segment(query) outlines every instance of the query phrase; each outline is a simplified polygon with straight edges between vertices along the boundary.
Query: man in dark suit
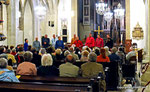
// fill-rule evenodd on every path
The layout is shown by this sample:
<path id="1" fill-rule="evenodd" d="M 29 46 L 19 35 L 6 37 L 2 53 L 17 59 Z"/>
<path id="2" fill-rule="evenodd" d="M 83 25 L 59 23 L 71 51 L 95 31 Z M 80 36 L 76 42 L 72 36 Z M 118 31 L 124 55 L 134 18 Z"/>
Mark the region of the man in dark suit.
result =
<path id="1" fill-rule="evenodd" d="M 47 34 L 43 37 L 42 38 L 42 47 L 44 48 L 48 48 L 50 44 L 50 40 L 47 36 Z"/>

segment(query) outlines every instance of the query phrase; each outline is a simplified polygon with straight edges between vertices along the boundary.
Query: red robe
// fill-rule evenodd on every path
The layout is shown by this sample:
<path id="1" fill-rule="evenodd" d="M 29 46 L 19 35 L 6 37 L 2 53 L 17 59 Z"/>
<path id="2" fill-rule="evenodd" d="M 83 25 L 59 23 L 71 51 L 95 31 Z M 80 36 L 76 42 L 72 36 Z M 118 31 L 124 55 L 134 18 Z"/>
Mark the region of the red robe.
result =
<path id="1" fill-rule="evenodd" d="M 91 47 L 90 48 L 95 46 L 95 41 L 93 37 L 88 37 L 86 40 L 85 46 Z"/>
<path id="2" fill-rule="evenodd" d="M 97 38 L 95 44 L 95 46 L 100 48 L 103 47 L 104 47 L 104 42 L 102 38 Z"/>
<path id="3" fill-rule="evenodd" d="M 72 44 L 75 44 L 77 48 L 78 46 L 79 48 L 83 46 L 83 45 L 82 41 L 78 40 L 77 40 Z"/>

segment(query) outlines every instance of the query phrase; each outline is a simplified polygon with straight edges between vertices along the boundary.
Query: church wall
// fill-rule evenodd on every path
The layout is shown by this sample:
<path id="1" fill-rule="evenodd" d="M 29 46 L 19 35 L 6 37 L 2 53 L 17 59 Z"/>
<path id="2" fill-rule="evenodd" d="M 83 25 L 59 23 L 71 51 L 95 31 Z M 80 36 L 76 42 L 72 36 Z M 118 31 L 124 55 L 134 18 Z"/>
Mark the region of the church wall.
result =
<path id="1" fill-rule="evenodd" d="M 132 40 L 132 43 L 137 43 L 138 44 L 138 48 L 145 48 L 145 44 L 146 42 L 145 37 L 146 39 L 146 34 L 145 19 L 145 6 L 143 0 L 130 0 L 130 37 Z M 133 30 L 137 23 L 138 21 L 140 25 L 143 29 L 144 33 L 144 39 L 140 40 L 138 40 L 132 39 L 132 33 Z"/>

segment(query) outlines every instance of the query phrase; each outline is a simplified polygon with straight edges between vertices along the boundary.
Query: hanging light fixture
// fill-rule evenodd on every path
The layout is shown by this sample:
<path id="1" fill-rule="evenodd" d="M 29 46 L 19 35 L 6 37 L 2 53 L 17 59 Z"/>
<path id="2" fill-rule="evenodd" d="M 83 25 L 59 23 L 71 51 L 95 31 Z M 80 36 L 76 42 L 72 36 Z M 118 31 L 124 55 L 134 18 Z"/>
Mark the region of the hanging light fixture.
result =
<path id="1" fill-rule="evenodd" d="M 102 0 L 100 1 L 98 2 L 100 3 L 96 3 L 96 12 L 100 15 L 102 15 L 106 12 L 107 4 L 105 4 L 103 0 Z"/>
<path id="2" fill-rule="evenodd" d="M 118 8 L 114 10 L 114 12 L 115 18 L 119 19 L 124 17 L 125 11 L 125 9 L 123 9 L 120 3 L 119 3 L 117 7 Z"/>
<path id="3" fill-rule="evenodd" d="M 104 15 L 104 20 L 109 21 L 111 21 L 113 17 L 113 13 L 111 11 L 109 7 L 108 7 L 105 14 Z"/>
<path id="4" fill-rule="evenodd" d="M 35 13 L 37 17 L 41 20 L 45 18 L 47 10 L 42 4 L 39 0 L 39 3 L 37 7 L 35 7 Z"/>

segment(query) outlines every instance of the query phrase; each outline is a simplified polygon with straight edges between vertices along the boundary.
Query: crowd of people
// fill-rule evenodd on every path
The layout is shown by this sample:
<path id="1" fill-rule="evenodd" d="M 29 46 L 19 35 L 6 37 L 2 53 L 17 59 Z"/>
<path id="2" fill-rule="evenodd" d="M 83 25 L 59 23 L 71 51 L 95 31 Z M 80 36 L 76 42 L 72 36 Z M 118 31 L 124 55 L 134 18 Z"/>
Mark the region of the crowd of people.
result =
<path id="1" fill-rule="evenodd" d="M 103 65 L 97 62 L 115 62 L 126 63 L 126 57 L 128 59 L 134 55 L 135 55 L 134 47 L 131 52 L 126 55 L 125 54 L 124 49 L 122 48 L 113 47 L 113 44 L 111 38 L 107 35 L 108 41 L 104 46 L 104 44 L 103 39 L 98 34 L 96 41 L 94 39 L 90 33 L 89 36 L 86 40 L 85 46 L 83 46 L 82 41 L 79 40 L 79 37 L 76 37 L 76 34 L 72 39 L 70 48 L 68 45 L 64 45 L 63 40 L 62 42 L 61 37 L 58 37 L 58 40 L 53 34 L 53 38 L 51 41 L 52 45 L 50 45 L 50 41 L 46 34 L 44 38 L 42 38 L 42 47 L 39 42 L 37 37 L 33 44 L 33 46 L 29 48 L 28 43 L 28 39 L 25 39 L 25 41 L 24 45 L 20 45 L 15 48 L 16 47 L 5 48 L 7 47 L 1 46 L 0 49 L 0 81 L 19 82 L 19 81 L 16 77 L 14 72 L 13 71 L 13 67 L 17 67 L 16 74 L 19 75 L 29 75 L 50 76 L 71 77 L 76 77 L 80 76 L 89 78 L 96 77 L 97 77 L 99 73 L 105 74 L 103 69 Z M 76 62 L 86 62 L 81 65 L 81 68 L 73 64 Z M 64 61 L 66 62 L 64 63 L 59 66 L 54 66 L 59 62 L 61 62 Z M 106 85 L 105 80 L 103 80 L 104 90 Z"/>

